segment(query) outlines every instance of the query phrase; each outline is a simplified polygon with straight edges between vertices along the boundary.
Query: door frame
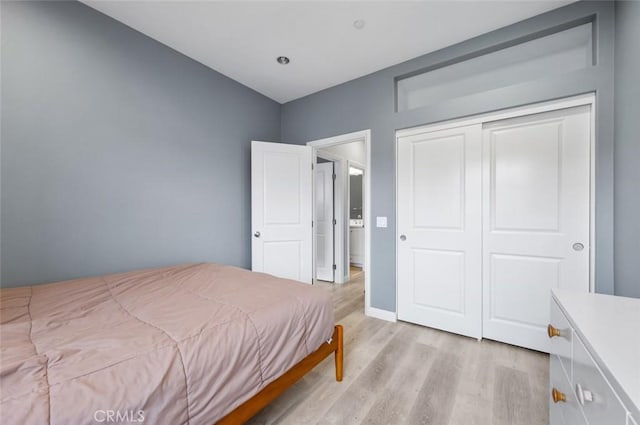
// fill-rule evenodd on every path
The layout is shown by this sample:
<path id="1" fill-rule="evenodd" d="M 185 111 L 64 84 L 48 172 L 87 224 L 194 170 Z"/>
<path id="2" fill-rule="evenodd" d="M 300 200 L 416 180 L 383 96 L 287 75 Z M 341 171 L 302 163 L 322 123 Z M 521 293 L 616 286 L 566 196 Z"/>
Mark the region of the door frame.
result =
<path id="1" fill-rule="evenodd" d="M 371 227 L 371 129 L 368 129 L 307 142 L 307 145 L 313 147 L 312 159 L 315 163 L 319 148 L 324 148 L 348 143 L 361 141 L 364 142 L 366 161 L 364 165 L 365 170 L 364 183 L 364 219 L 365 241 L 365 256 L 363 269 L 365 274 L 364 284 L 365 288 L 365 315 L 376 317 L 377 309 L 371 308 L 371 293 L 370 289 L 371 275 L 370 259 Z M 315 247 L 312 243 L 313 251 L 313 266 L 315 271 Z M 315 191 L 315 180 L 312 186 Z M 315 214 L 315 204 L 312 212 Z"/>
<path id="2" fill-rule="evenodd" d="M 595 289 L 595 256 L 596 252 L 595 241 L 595 207 L 596 203 L 595 180 L 595 175 L 597 134 L 595 130 L 596 108 L 596 96 L 594 92 L 586 94 L 506 109 L 502 110 L 479 114 L 469 117 L 453 119 L 435 123 L 396 130 L 395 139 L 395 167 L 396 217 L 398 217 L 398 138 L 410 136 L 427 132 L 432 132 L 470 125 L 480 124 L 507 119 L 581 106 L 590 105 L 590 152 L 590 204 L 589 247 L 590 251 L 589 262 L 589 292 L 593 293 Z M 398 314 L 398 246 L 396 242 L 396 319 Z M 395 235 L 397 240 L 399 233 L 398 224 L 396 219 Z"/>

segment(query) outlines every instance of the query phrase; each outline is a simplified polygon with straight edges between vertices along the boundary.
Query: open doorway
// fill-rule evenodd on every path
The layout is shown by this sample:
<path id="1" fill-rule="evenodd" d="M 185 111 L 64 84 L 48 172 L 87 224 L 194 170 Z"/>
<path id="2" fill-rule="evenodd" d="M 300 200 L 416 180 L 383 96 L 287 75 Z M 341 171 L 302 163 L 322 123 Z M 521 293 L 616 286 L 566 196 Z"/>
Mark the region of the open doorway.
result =
<path id="1" fill-rule="evenodd" d="M 366 171 L 360 163 L 355 161 L 348 161 L 348 191 L 349 231 L 348 244 L 350 280 L 354 277 L 353 275 L 363 271 L 364 261 L 364 202 L 364 174 Z"/>
<path id="2" fill-rule="evenodd" d="M 369 199 L 370 187 L 368 170 L 370 165 L 370 131 L 366 130 L 307 143 L 314 148 L 314 231 L 314 282 L 359 285 L 365 293 L 365 314 L 369 309 L 370 304 L 369 289 L 370 276 L 369 269 L 370 218 Z"/>

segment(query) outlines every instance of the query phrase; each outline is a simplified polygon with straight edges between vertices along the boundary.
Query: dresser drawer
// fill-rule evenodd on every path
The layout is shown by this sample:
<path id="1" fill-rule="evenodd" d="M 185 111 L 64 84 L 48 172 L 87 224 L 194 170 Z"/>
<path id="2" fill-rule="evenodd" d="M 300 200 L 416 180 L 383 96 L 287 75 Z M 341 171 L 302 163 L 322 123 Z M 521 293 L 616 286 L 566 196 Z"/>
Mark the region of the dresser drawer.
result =
<path id="1" fill-rule="evenodd" d="M 554 299 L 552 297 L 550 320 L 548 331 L 549 336 L 551 339 L 550 349 L 551 353 L 557 355 L 570 381 L 572 380 L 572 372 L 571 363 L 573 330 L 567 319 Z"/>
<path id="2" fill-rule="evenodd" d="M 607 425 L 626 424 L 627 412 L 604 377 L 578 336 L 573 338 L 573 389 L 586 418 L 590 425 Z"/>
<path id="3" fill-rule="evenodd" d="M 550 403 L 549 407 L 550 421 L 550 425 L 585 425 L 587 424 L 579 407 L 578 402 L 573 393 L 572 388 L 564 372 L 558 357 L 552 354 L 550 357 L 550 384 L 549 393 Z M 553 394 L 554 390 L 558 392 L 556 401 Z"/>

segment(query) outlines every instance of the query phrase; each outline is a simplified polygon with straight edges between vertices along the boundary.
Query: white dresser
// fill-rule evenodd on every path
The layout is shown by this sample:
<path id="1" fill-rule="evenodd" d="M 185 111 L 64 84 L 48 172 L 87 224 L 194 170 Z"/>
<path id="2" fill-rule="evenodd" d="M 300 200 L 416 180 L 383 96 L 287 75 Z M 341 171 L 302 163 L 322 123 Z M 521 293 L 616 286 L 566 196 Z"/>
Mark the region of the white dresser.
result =
<path id="1" fill-rule="evenodd" d="M 550 372 L 550 425 L 639 425 L 640 411 L 640 299 L 628 298 L 597 294 L 581 293 L 563 290 L 554 290 L 552 294 L 550 322 L 548 332 L 551 339 Z"/>

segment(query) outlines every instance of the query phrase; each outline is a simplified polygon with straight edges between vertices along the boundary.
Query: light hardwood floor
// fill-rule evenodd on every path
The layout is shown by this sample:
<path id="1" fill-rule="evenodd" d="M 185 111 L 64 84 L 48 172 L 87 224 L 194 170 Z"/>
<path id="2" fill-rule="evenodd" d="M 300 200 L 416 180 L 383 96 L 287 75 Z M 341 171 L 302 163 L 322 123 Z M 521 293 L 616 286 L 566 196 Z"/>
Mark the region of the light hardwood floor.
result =
<path id="1" fill-rule="evenodd" d="M 548 424 L 548 355 L 488 340 L 481 341 L 402 322 L 392 323 L 364 316 L 364 297 L 363 274 L 359 273 L 348 283 L 341 285 L 318 283 L 333 295 L 336 322 L 344 325 L 345 338 L 344 379 L 342 383 L 335 382 L 333 358 L 327 359 L 251 420 L 248 424 L 323 424 L 487 425 L 529 425 Z"/>

